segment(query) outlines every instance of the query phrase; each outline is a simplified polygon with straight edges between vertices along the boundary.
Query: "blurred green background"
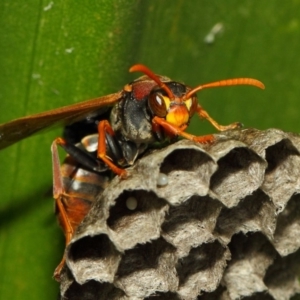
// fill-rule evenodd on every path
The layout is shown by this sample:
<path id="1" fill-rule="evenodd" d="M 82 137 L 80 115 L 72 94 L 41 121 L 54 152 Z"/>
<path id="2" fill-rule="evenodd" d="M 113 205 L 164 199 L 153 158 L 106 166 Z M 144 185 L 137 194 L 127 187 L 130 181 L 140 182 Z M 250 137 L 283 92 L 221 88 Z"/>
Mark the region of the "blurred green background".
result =
<path id="1" fill-rule="evenodd" d="M 1 0 L 0 5 L 0 124 L 15 118 L 77 102 L 117 91 L 140 74 L 128 74 L 130 65 L 139 62 L 146 64 L 155 72 L 186 83 L 192 86 L 220 79 L 235 77 L 252 77 L 262 80 L 266 86 L 265 91 L 249 87 L 229 87 L 202 91 L 199 95 L 201 105 L 222 125 L 240 120 L 245 126 L 263 129 L 274 127 L 289 131 L 299 132 L 300 87 L 298 74 L 300 69 L 300 0 L 283 2 L 278 0 L 268 1 L 238 0 L 216 1 L 203 0 L 195 1 L 124 0 L 72 1 L 68 0 L 40 1 L 35 0 L 17 1 Z M 50 145 L 53 139 L 61 133 L 59 128 L 28 139 L 0 152 L 0 271 L 0 299 L 55 299 L 58 293 L 59 286 L 51 277 L 54 269 L 61 258 L 64 247 L 64 238 L 56 223 L 51 196 L 51 166 Z M 190 128 L 194 133 L 203 134 L 216 132 L 211 126 L 195 117 Z M 207 44 L 206 39 L 213 26 L 222 23 L 223 31 L 216 35 L 213 43 Z"/>

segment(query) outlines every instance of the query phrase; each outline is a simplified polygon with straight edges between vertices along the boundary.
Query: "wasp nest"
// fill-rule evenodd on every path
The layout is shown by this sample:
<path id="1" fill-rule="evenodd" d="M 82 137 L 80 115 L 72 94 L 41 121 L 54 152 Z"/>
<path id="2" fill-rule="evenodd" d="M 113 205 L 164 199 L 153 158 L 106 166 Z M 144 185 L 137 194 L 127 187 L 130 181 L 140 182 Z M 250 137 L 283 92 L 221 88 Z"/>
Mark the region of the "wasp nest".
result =
<path id="1" fill-rule="evenodd" d="M 130 176 L 125 180 L 115 177 L 96 202 L 80 226 L 66 250 L 67 264 L 62 273 L 61 299 L 79 300 L 92 299 L 155 299 L 289 299 L 300 291 L 298 279 L 300 255 L 300 166 L 300 137 L 274 129 L 263 131 L 249 129 L 238 131 L 231 131 L 216 135 L 216 142 L 210 145 L 203 145 L 183 140 L 145 156 L 128 170 Z"/>

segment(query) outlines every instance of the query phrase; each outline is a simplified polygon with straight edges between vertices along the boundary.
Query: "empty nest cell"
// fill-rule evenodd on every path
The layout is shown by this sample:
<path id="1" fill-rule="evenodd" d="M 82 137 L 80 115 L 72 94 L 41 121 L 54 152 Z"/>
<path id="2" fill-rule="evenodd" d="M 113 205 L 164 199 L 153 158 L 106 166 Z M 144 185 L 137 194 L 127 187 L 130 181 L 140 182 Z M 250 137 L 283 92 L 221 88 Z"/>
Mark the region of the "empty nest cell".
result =
<path id="1" fill-rule="evenodd" d="M 191 172 L 195 171 L 202 165 L 208 163 L 211 159 L 207 154 L 201 151 L 194 149 L 176 149 L 168 155 L 165 158 L 159 170 L 163 173 L 168 174 L 174 171 L 182 171 Z"/>
<path id="2" fill-rule="evenodd" d="M 213 242 L 205 244 L 192 249 L 187 256 L 178 260 L 176 268 L 179 279 L 179 286 L 178 293 L 182 299 L 196 299 L 197 295 L 201 294 L 201 292 L 212 292 L 217 288 L 222 278 L 224 270 L 230 257 L 228 249 L 220 244 L 217 240 Z"/>
<path id="3" fill-rule="evenodd" d="M 175 291 L 178 286 L 178 279 L 176 275 L 175 264 L 177 260 L 174 247 L 161 238 L 142 245 L 138 245 L 133 249 L 125 251 L 116 274 L 115 286 L 123 290 L 129 296 L 133 298 L 136 297 L 144 298 L 156 292 L 162 292 Z"/>
<path id="4" fill-rule="evenodd" d="M 276 224 L 276 208 L 268 196 L 262 190 L 258 189 L 257 191 L 241 200 L 237 206 L 232 208 L 228 208 L 224 207 L 218 217 L 215 230 L 215 234 L 223 241 L 227 244 L 235 233 L 242 232 L 246 234 L 249 232 L 255 232 L 259 231 L 263 233 L 271 240 L 273 240 L 273 236 Z"/>
<path id="5" fill-rule="evenodd" d="M 238 204 L 239 200 L 250 194 L 260 187 L 263 180 L 265 165 L 264 160 L 251 150 L 245 147 L 236 147 L 218 160 L 218 170 L 212 175 L 210 183 L 210 188 L 213 193 L 213 197 L 217 197 L 225 206 L 232 207 Z"/>
<path id="6" fill-rule="evenodd" d="M 285 300 L 291 299 L 291 297 L 297 293 L 300 293 L 300 284 L 298 279 L 300 270 L 300 250 L 290 255 L 283 257 L 277 255 L 275 260 L 273 264 L 269 267 L 264 278 L 264 282 L 268 288 L 269 293 L 276 299 Z"/>
<path id="7" fill-rule="evenodd" d="M 182 257 L 187 255 L 191 248 L 199 246 L 200 244 L 210 242 L 216 239 L 213 234 L 218 214 L 223 206 L 220 202 L 213 199 L 208 196 L 202 197 L 198 196 L 194 196 L 179 206 L 171 206 L 162 225 L 162 236 L 170 243 L 175 246 L 178 257 Z"/>
<path id="8" fill-rule="evenodd" d="M 289 139 L 284 139 L 279 142 L 271 146 L 266 149 L 266 159 L 268 163 L 268 166 L 266 170 L 264 184 L 263 182 L 262 188 L 272 199 L 277 208 L 279 212 L 283 210 L 287 202 L 296 190 L 297 189 L 298 179 L 300 176 L 300 159 L 299 152 L 292 143 Z"/>
<path id="9" fill-rule="evenodd" d="M 300 246 L 300 196 L 299 194 L 293 195 L 287 204 L 285 208 L 278 216 L 276 227 L 276 230 L 274 236 L 273 244 L 276 249 L 280 254 L 281 256 L 285 256 L 296 251 Z"/>
<path id="10" fill-rule="evenodd" d="M 276 252 L 275 250 L 265 236 L 260 233 L 249 234 L 248 237 L 242 234 L 238 234 L 233 237 L 229 246 L 232 257 L 229 263 L 223 278 L 223 280 L 226 286 L 231 299 L 239 299 L 243 297 L 251 296 L 254 294 L 261 292 L 266 292 L 268 289 L 263 280 L 268 268 L 273 262 L 276 256 Z"/>
<path id="11" fill-rule="evenodd" d="M 81 284 L 91 280 L 96 280 L 100 282 L 104 281 L 107 282 L 112 282 L 120 260 L 121 258 L 120 253 L 116 249 L 114 245 L 106 234 L 100 234 L 102 235 L 91 236 L 87 236 L 80 239 L 71 244 L 67 252 L 67 264 L 77 282 Z"/>

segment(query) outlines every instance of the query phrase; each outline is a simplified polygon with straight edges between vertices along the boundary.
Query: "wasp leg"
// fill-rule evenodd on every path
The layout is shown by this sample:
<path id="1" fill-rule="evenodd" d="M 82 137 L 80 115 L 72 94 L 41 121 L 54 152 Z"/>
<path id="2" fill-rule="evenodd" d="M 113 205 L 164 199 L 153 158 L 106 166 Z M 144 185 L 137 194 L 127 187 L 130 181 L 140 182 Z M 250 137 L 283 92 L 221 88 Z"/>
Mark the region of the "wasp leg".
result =
<path id="1" fill-rule="evenodd" d="M 165 120 L 156 116 L 152 119 L 152 120 L 154 131 L 158 125 L 162 127 L 163 127 L 167 134 L 172 135 L 178 135 L 190 140 L 195 141 L 201 143 L 210 143 L 214 141 L 214 135 L 197 136 L 187 133 L 184 131 L 186 127 L 186 126 L 182 128 L 179 128 L 169 123 Z"/>
<path id="2" fill-rule="evenodd" d="M 90 210 L 91 204 L 99 190 L 97 186 L 95 187 L 93 183 L 100 181 L 101 176 L 94 172 L 90 172 L 82 165 L 83 161 L 91 169 L 95 169 L 95 165 L 98 161 L 97 159 L 90 156 L 84 151 L 76 147 L 72 144 L 68 144 L 64 139 L 58 138 L 52 143 L 53 178 L 53 196 L 55 200 L 55 205 L 58 221 L 65 235 L 66 247 L 70 242 L 76 229 Z M 55 270 L 54 276 L 57 281 L 60 281 L 60 274 L 62 269 L 65 264 L 65 253 L 60 263 Z M 62 146 L 69 154 L 61 165 L 60 163 L 57 145 Z M 87 190 L 84 188 L 88 184 L 93 185 L 94 187 Z M 83 173 L 79 170 L 84 170 L 84 173 Z"/>
<path id="3" fill-rule="evenodd" d="M 51 148 L 52 154 L 53 178 L 53 196 L 55 203 L 56 209 L 59 215 L 59 221 L 65 235 L 66 242 L 66 246 L 68 245 L 73 235 L 73 228 L 68 217 L 63 200 L 64 196 L 66 196 L 62 176 L 60 166 L 61 166 L 57 147 L 58 142 L 56 139 L 52 144 Z M 56 268 L 54 274 L 54 278 L 58 281 L 60 281 L 60 274 L 63 267 L 65 263 L 66 258 L 64 253 L 62 260 Z"/>
<path id="4" fill-rule="evenodd" d="M 98 143 L 98 150 L 97 154 L 98 158 L 102 160 L 113 172 L 123 178 L 127 178 L 127 172 L 123 169 L 120 168 L 115 165 L 111 159 L 111 158 L 106 155 L 106 135 L 112 136 L 113 137 L 115 135 L 113 130 L 111 126 L 107 120 L 103 120 L 99 122 L 98 127 L 98 134 L 99 138 Z"/>
<path id="5" fill-rule="evenodd" d="M 60 146 L 76 161 L 84 167 L 88 168 L 87 169 L 96 171 L 100 172 L 104 171 L 103 167 L 100 164 L 98 160 L 90 155 L 86 152 L 80 149 L 71 143 L 68 143 L 65 139 L 61 138 L 57 138 L 54 142 L 55 144 Z"/>
<path id="6" fill-rule="evenodd" d="M 217 123 L 214 119 L 212 119 L 206 111 L 198 104 L 197 109 L 196 111 L 200 118 L 203 118 L 209 121 L 217 130 L 222 131 L 233 129 L 241 128 L 242 126 L 242 124 L 238 122 L 233 123 L 226 126 L 221 125 Z"/>

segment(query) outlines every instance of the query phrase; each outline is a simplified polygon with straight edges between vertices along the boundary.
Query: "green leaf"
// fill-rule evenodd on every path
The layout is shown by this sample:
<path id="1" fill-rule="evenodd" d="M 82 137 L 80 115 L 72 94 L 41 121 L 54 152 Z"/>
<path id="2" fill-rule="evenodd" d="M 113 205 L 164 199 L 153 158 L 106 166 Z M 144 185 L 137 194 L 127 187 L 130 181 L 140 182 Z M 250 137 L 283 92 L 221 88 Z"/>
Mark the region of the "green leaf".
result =
<path id="1" fill-rule="evenodd" d="M 19 117 L 118 91 L 125 84 L 138 75 L 128 75 L 128 69 L 133 63 L 140 62 L 149 66 L 154 72 L 182 81 L 192 86 L 225 78 L 240 77 L 253 77 L 265 82 L 266 91 L 248 87 L 228 87 L 206 90 L 199 93 L 200 104 L 220 123 L 225 124 L 240 121 L 247 127 L 265 128 L 275 127 L 294 132 L 299 132 L 299 101 L 300 87 L 298 83 L 300 43 L 300 4 L 298 0 L 283 2 L 278 0 L 270 1 L 237 0 L 219 1 L 157 1 L 112 0 L 103 1 L 17 1 L 1 0 L 0 8 L 0 123 Z M 61 133 L 59 129 L 35 136 L 0 152 L 0 187 L 1 192 L 0 213 L 0 266 L 1 270 L 0 285 L 0 295 L 6 299 L 55 299 L 58 292 L 58 284 L 50 277 L 63 252 L 64 238 L 56 223 L 52 208 L 51 191 L 51 168 L 50 145 L 52 140 Z M 205 122 L 199 122 L 195 116 L 190 129 L 197 134 L 214 133 L 215 129 Z M 218 22 L 224 26 L 223 32 L 216 35 L 213 44 L 207 44 L 204 39 Z"/>
<path id="2" fill-rule="evenodd" d="M 261 129 L 273 127 L 296 132 L 300 130 L 299 120 L 300 92 L 299 78 L 300 61 L 299 56 L 300 42 L 299 38 L 300 30 L 300 2 L 296 0 L 283 3 L 279 0 L 258 2 L 250 0 L 211 1 L 207 0 L 197 1 L 182 1 L 178 0 L 162 4 L 157 1 L 144 2 L 145 16 L 138 60 L 148 65 L 156 72 L 184 82 L 192 86 L 217 80 L 236 77 L 253 77 L 263 81 L 266 87 L 264 91 L 251 87 L 228 87 L 205 90 L 198 93 L 200 103 L 219 123 L 224 124 L 240 121 L 247 127 L 255 127 Z M 196 116 L 193 124 L 193 131 L 199 134 L 210 132 L 215 132 L 213 128 L 205 122 L 198 122 Z M 216 35 L 214 43 L 208 44 L 203 41 L 214 26 L 219 23 L 223 24 L 224 31 Z"/>
<path id="3" fill-rule="evenodd" d="M 0 6 L 0 112 L 0 124 L 11 119 L 111 93 L 120 90 L 129 79 L 128 69 L 133 62 L 134 53 L 132 50 L 137 43 L 138 34 L 137 25 L 140 8 L 138 1 L 30 1 L 21 2 L 1 1 Z M 59 286 L 52 278 L 53 271 L 61 259 L 64 248 L 64 237 L 57 225 L 53 210 L 50 145 L 54 138 L 60 134 L 61 130 L 57 130 L 39 134 L 0 152 L 0 187 L 1 192 L 0 213 L 1 230 L 0 237 L 0 294 L 2 299 L 55 299 L 58 294 Z"/>

